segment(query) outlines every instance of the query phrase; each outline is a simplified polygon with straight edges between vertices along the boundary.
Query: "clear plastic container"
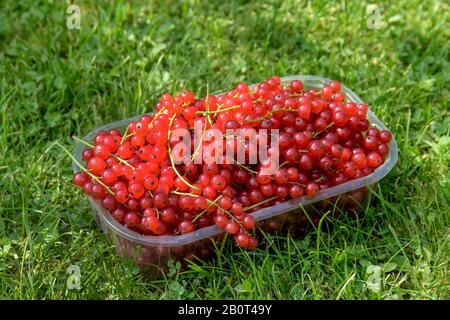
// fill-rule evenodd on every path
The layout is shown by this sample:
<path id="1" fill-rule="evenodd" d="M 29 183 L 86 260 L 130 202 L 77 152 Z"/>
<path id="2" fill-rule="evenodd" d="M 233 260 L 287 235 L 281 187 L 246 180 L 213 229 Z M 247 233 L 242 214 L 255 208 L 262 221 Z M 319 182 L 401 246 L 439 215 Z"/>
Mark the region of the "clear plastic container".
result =
<path id="1" fill-rule="evenodd" d="M 257 229 L 269 233 L 276 232 L 296 234 L 303 234 L 311 223 L 317 223 L 320 218 L 320 212 L 331 210 L 335 212 L 346 212 L 352 215 L 359 213 L 369 193 L 369 188 L 386 176 L 396 163 L 398 155 L 398 148 L 394 137 L 390 143 L 390 150 L 383 164 L 370 175 L 341 184 L 321 191 L 314 197 L 305 197 L 289 200 L 281 204 L 270 207 L 264 208 L 252 214 L 257 222 Z M 213 252 L 212 241 L 220 241 L 225 235 L 224 231 L 213 225 L 185 235 L 169 236 L 144 236 L 128 229 L 116 221 L 97 201 L 88 197 L 97 221 L 105 233 L 112 237 L 119 256 L 130 257 L 147 275 L 156 276 L 166 269 L 168 260 L 184 262 L 188 259 L 207 259 Z M 315 76 L 299 75 L 297 76 L 288 76 L 281 78 L 283 82 L 301 80 L 306 88 L 320 87 L 332 80 Z M 116 128 L 123 131 L 130 122 L 140 117 L 134 117 L 105 125 L 88 134 L 84 139 L 88 141 L 92 141 L 98 131 Z M 382 129 L 388 129 L 369 109 L 367 117 L 372 126 Z M 348 99 L 358 104 L 363 102 L 355 93 L 343 85 L 342 91 Z M 81 163 L 81 155 L 84 145 L 78 144 L 74 152 L 75 158 Z M 79 167 L 73 162 L 73 172 L 79 171 Z"/>

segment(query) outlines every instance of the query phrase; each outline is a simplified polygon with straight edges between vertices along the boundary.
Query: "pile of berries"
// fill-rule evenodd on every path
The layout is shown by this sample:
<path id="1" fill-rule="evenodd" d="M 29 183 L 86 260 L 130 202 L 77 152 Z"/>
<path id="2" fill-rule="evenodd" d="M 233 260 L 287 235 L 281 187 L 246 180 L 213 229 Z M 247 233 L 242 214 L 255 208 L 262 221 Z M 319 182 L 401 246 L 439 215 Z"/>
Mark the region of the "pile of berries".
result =
<path id="1" fill-rule="evenodd" d="M 313 197 L 320 190 L 371 174 L 384 160 L 389 151 L 389 143 L 392 137 L 391 132 L 371 127 L 366 117 L 368 106 L 346 101 L 339 82 L 333 81 L 319 89 L 304 90 L 302 81 L 295 80 L 289 83 L 281 83 L 280 77 L 274 76 L 250 89 L 244 82 L 225 94 L 197 99 L 188 91 L 173 97 L 169 94 L 164 94 L 157 105 L 155 115 L 143 115 L 138 122 L 131 122 L 123 133 L 115 129 L 108 132 L 99 131 L 92 142 L 83 142 L 88 146 L 81 155 L 86 164 L 73 178 L 73 183 L 83 189 L 85 193 L 97 200 L 119 222 L 134 231 L 146 235 L 177 235 L 190 233 L 198 229 L 215 224 L 235 237 L 237 245 L 250 249 L 256 248 L 258 241 L 252 233 L 256 223 L 251 213 L 265 207 L 272 206 L 290 199 L 305 196 Z M 280 167 L 272 174 L 266 174 L 261 170 L 269 165 L 268 161 L 261 161 L 256 164 L 234 163 L 230 164 L 200 163 L 176 164 L 170 151 L 179 141 L 170 134 L 176 129 L 186 129 L 194 140 L 193 128 L 197 125 L 203 128 L 216 128 L 225 134 L 227 129 L 279 129 L 279 148 L 267 151 L 279 157 Z M 247 160 L 250 156 L 249 142 L 232 140 L 234 144 L 243 144 Z M 203 141 L 196 152 L 203 152 L 213 141 Z M 229 146 L 226 142 L 220 152 L 224 154 Z"/>

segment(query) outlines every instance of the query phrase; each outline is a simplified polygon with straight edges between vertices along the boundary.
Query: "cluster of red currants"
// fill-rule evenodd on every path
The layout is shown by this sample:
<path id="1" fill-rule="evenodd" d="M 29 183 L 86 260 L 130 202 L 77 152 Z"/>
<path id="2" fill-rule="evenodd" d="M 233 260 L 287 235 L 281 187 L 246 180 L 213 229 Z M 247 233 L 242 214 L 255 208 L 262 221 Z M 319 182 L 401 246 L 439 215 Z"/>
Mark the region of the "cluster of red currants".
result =
<path id="1" fill-rule="evenodd" d="M 101 202 L 102 206 L 109 211 L 116 220 L 132 230 L 145 235 L 174 235 L 185 234 L 215 224 L 235 237 L 237 245 L 250 249 L 256 248 L 258 241 L 251 233 L 255 226 L 255 220 L 250 213 L 287 200 L 304 196 L 313 196 L 320 190 L 371 174 L 384 160 L 389 151 L 389 143 L 392 137 L 391 132 L 371 127 L 366 117 L 367 105 L 346 101 L 339 82 L 333 81 L 319 89 L 304 90 L 302 81 L 295 80 L 284 85 L 276 75 L 250 89 L 244 82 L 225 94 L 197 99 L 188 91 L 174 97 L 165 93 L 157 105 L 155 115 L 143 115 L 138 122 L 131 122 L 123 134 L 115 129 L 108 132 L 98 132 L 92 144 L 85 142 L 88 146 L 81 155 L 87 166 L 73 176 L 73 183 L 83 188 L 85 193 Z M 272 174 L 263 173 L 262 169 L 269 164 L 265 161 L 250 165 L 240 163 L 228 164 L 175 164 L 170 150 L 180 141 L 170 134 L 176 129 L 185 129 L 191 132 L 198 123 L 202 129 L 215 128 L 225 133 L 226 129 L 250 128 L 279 130 L 279 150 L 268 150 L 279 157 L 280 167 Z M 242 141 L 248 159 L 249 141 Z M 212 142 L 200 144 L 200 152 Z"/>

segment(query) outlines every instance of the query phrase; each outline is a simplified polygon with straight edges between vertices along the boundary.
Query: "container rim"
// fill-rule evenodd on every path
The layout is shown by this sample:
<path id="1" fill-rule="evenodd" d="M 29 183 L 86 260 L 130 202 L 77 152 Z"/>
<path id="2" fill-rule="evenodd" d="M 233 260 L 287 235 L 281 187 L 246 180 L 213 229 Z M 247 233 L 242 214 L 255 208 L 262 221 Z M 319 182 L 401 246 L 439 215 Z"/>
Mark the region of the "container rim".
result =
<path id="1" fill-rule="evenodd" d="M 398 147 L 394 136 L 390 143 L 390 149 L 384 163 L 368 176 L 363 177 L 340 184 L 318 192 L 314 197 L 310 198 L 305 196 L 300 198 L 289 200 L 280 204 L 265 208 L 252 213 L 256 221 L 259 221 L 285 213 L 298 207 L 305 206 L 347 192 L 376 183 L 387 175 L 395 165 L 398 159 Z M 99 218 L 114 232 L 124 238 L 133 242 L 146 246 L 161 246 L 172 247 L 185 245 L 218 235 L 224 231 L 215 225 L 200 229 L 188 234 L 173 236 L 146 236 L 130 230 L 115 220 L 112 215 L 100 206 L 98 202 L 89 197 L 90 204 L 97 208 L 99 213 Z M 305 87 L 311 88 L 317 87 L 330 82 L 332 80 L 324 77 L 309 75 L 293 75 L 281 77 L 281 82 L 286 82 L 295 80 L 299 80 L 304 82 Z M 98 131 L 108 130 L 126 125 L 130 122 L 137 120 L 140 116 L 135 116 L 130 118 L 110 123 L 102 126 L 89 133 L 84 139 L 88 141 L 92 140 Z M 342 84 L 342 91 L 348 99 L 358 104 L 363 102 L 359 96 L 346 86 Z M 367 113 L 367 117 L 371 124 L 382 130 L 388 128 L 376 116 L 370 109 Z M 81 161 L 81 154 L 84 147 L 81 143 L 78 143 L 73 153 L 76 160 Z M 71 166 L 74 172 L 79 171 L 79 167 L 74 161 Z M 255 85 L 250 85 L 250 89 Z"/>

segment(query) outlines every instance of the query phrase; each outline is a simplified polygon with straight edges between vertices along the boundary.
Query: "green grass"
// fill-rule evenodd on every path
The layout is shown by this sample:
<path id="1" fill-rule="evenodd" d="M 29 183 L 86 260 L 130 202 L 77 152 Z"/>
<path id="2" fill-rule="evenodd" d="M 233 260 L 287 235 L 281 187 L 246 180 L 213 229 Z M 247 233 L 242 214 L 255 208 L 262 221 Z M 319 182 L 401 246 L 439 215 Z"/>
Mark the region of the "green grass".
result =
<path id="1" fill-rule="evenodd" d="M 74 1 L 82 8 L 81 30 L 66 29 L 66 1 L 2 1 L 0 23 L 0 299 L 63 299 L 67 298 L 148 299 L 192 298 L 197 299 L 233 298 L 304 299 L 448 299 L 450 288 L 449 273 L 450 231 L 449 180 L 450 146 L 449 83 L 450 79 L 448 5 L 438 1 L 406 0 L 380 3 L 382 30 L 368 29 L 366 7 L 361 1 L 318 1 L 298 3 L 294 1 L 187 1 L 180 5 L 177 1 Z M 72 135 L 82 136 L 102 124 L 149 111 L 164 91 L 177 92 L 187 88 L 204 95 L 208 84 L 211 91 L 229 88 L 244 80 L 253 84 L 271 75 L 313 74 L 338 79 L 358 93 L 393 132 L 399 145 L 399 163 L 376 188 L 370 205 L 360 219 L 336 221 L 333 232 L 318 233 L 313 230 L 303 238 L 268 237 L 256 251 L 248 253 L 228 244 L 219 249 L 217 258 L 180 273 L 175 265 L 165 277 L 157 281 L 146 281 L 131 263 L 119 258 L 92 218 L 87 200 L 71 184 L 70 159 L 55 146 L 56 141 L 73 147 Z M 69 265 L 79 265 L 81 272 L 81 290 L 68 290 L 66 284 Z"/>

